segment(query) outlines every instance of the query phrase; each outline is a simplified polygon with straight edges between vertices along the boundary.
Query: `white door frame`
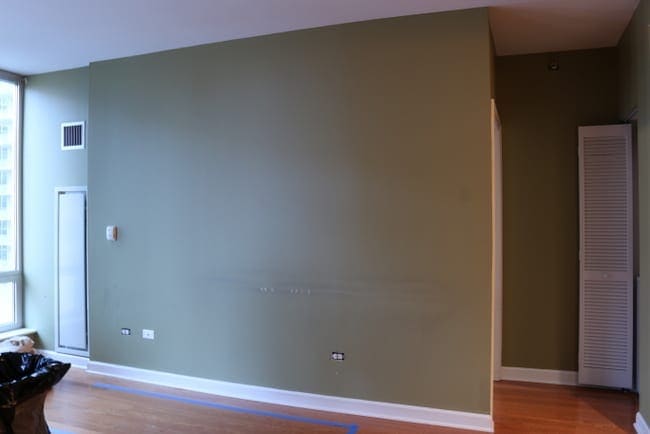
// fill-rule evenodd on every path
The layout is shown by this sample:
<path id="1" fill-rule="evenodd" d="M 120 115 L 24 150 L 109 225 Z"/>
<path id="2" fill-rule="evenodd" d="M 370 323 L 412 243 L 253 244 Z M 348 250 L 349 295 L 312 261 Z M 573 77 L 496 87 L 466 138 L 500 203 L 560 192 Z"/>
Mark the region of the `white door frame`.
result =
<path id="1" fill-rule="evenodd" d="M 491 135 L 492 183 L 492 380 L 497 381 L 501 379 L 502 352 L 502 308 L 503 298 L 502 291 L 503 279 L 502 212 L 502 155 L 501 122 L 494 99 L 491 99 Z"/>

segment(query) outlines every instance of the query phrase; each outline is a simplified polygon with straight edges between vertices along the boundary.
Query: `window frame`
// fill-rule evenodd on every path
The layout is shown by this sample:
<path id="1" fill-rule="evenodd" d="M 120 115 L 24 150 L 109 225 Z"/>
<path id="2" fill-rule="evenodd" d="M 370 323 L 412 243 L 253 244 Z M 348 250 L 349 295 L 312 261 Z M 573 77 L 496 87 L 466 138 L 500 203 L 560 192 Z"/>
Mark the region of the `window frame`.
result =
<path id="1" fill-rule="evenodd" d="M 24 111 L 24 93 L 25 81 L 24 77 L 7 71 L 0 70 L 0 80 L 12 83 L 16 85 L 18 98 L 17 103 L 16 124 L 15 133 L 15 154 L 13 158 L 15 166 L 15 203 L 16 247 L 16 266 L 15 270 L 11 271 L 0 272 L 0 283 L 13 282 L 15 290 L 14 323 L 0 326 L 0 332 L 22 328 L 24 324 L 24 304 L 23 275 L 22 268 L 23 264 L 22 249 L 23 236 L 22 229 L 22 195 L 23 191 L 22 172 L 23 119 Z"/>

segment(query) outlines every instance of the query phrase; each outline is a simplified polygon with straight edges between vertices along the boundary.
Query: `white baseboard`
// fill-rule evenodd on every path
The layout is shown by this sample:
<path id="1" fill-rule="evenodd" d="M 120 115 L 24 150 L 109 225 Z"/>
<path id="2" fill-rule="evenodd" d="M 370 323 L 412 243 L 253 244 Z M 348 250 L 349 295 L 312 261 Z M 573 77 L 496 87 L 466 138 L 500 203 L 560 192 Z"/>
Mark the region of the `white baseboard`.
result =
<path id="1" fill-rule="evenodd" d="M 636 412 L 636 422 L 634 423 L 634 427 L 635 429 L 637 434 L 650 434 L 650 429 L 648 425 L 640 412 Z"/>
<path id="2" fill-rule="evenodd" d="M 566 371 L 539 369 L 512 367 L 501 367 L 501 379 L 503 380 L 529 382 L 554 384 L 563 385 L 569 385 L 573 386 L 577 385 L 578 375 L 576 371 Z"/>
<path id="3" fill-rule="evenodd" d="M 66 363 L 70 363 L 72 366 L 84 369 L 87 369 L 88 363 L 88 358 L 79 356 L 64 354 L 53 351 L 47 350 L 36 350 L 41 354 L 50 358 Z"/>
<path id="4" fill-rule="evenodd" d="M 110 376 L 141 382 L 235 398 L 324 411 L 403 421 L 404 422 L 443 426 L 487 432 L 494 432 L 492 417 L 486 414 L 464 412 L 356 399 L 315 394 L 233 383 L 136 368 L 99 362 L 89 361 L 87 371 L 89 373 Z"/>

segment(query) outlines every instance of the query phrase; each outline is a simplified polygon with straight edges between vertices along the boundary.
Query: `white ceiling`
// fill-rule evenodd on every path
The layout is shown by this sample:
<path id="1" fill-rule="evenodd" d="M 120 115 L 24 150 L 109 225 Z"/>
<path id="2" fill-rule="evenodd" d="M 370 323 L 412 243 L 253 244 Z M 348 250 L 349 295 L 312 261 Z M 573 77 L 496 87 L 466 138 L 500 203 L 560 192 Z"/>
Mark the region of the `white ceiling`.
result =
<path id="1" fill-rule="evenodd" d="M 0 40 L 0 69 L 27 75 L 84 66 L 91 62 L 232 39 L 342 23 L 413 14 L 491 6 L 490 16 L 497 52 L 501 55 L 592 48 L 616 45 L 639 0 L 9 0 L 2 4 L 2 36 Z"/>

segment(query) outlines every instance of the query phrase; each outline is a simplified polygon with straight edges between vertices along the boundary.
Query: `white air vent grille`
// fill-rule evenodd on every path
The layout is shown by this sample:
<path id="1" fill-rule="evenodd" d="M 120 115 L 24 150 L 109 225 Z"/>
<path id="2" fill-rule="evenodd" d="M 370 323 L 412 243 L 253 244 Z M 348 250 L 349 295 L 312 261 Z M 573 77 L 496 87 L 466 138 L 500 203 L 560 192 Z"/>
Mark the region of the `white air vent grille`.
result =
<path id="1" fill-rule="evenodd" d="M 61 124 L 61 149 L 66 150 L 81 149 L 85 148 L 85 126 L 84 122 L 67 122 Z"/>

